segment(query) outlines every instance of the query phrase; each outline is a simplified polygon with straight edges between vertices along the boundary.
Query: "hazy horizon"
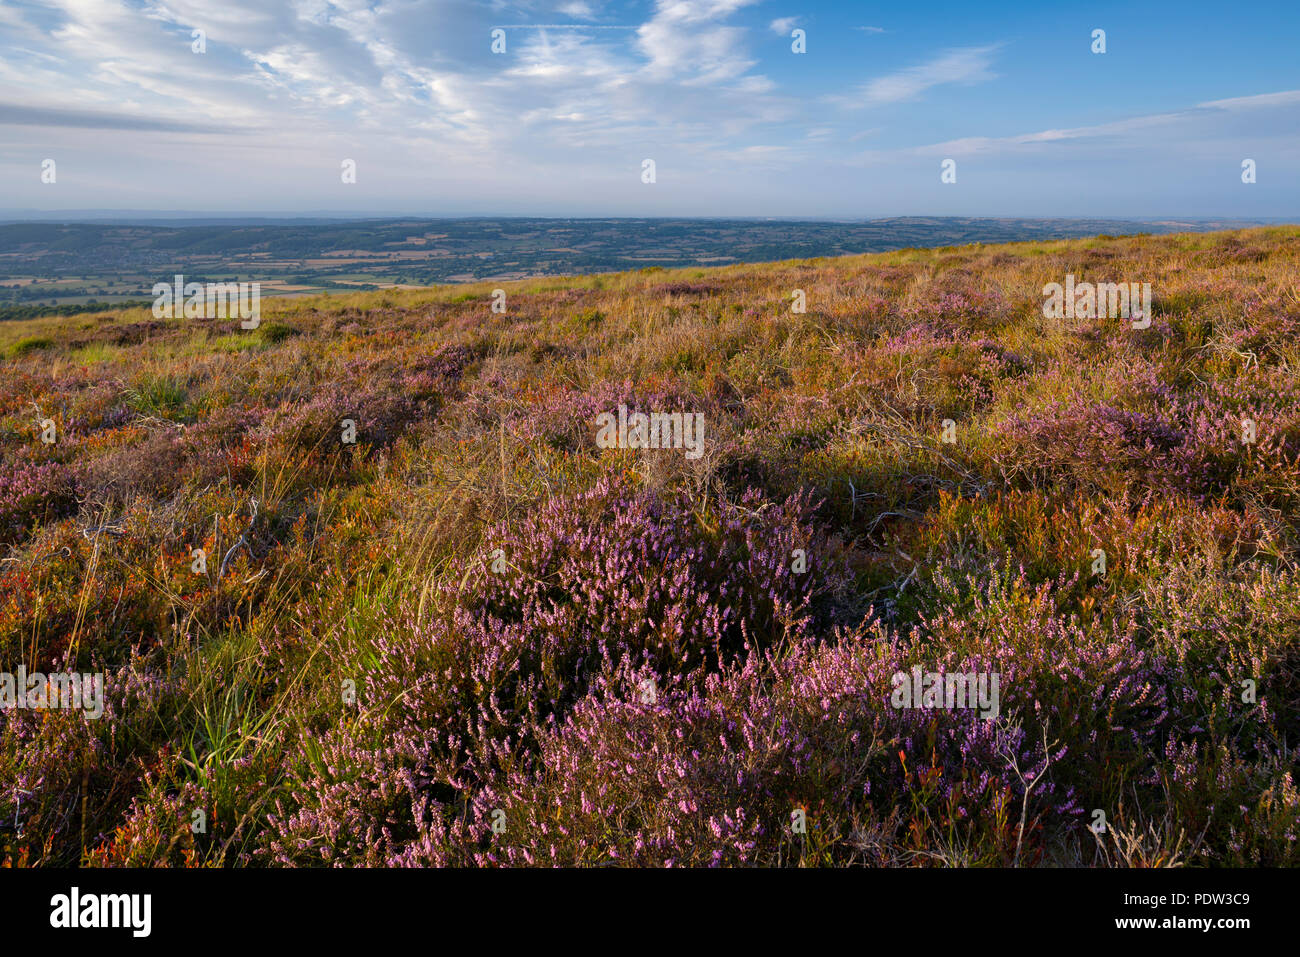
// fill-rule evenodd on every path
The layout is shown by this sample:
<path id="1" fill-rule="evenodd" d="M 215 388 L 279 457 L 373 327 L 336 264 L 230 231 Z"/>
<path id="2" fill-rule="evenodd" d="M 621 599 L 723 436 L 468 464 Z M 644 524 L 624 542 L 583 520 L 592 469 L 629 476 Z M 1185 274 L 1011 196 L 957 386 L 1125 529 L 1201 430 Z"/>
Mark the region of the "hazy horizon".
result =
<path id="1" fill-rule="evenodd" d="M 14 210 L 0 208 L 0 225 L 35 223 L 82 225 L 108 224 L 127 225 L 157 221 L 179 222 L 200 221 L 216 224 L 259 221 L 271 225 L 420 221 L 522 220 L 527 221 L 625 221 L 766 222 L 852 224 L 924 220 L 964 220 L 1065 222 L 1099 221 L 1142 223 L 1237 223 L 1275 225 L 1300 223 L 1300 217 L 1186 216 L 1171 214 L 1134 217 L 1088 215 L 1034 216 L 993 215 L 968 217 L 952 214 L 902 214 L 890 216 L 816 217 L 785 216 L 633 215 L 531 215 L 485 212 L 445 215 L 420 212 L 355 212 L 320 210 L 297 211 L 124 209 Z"/>

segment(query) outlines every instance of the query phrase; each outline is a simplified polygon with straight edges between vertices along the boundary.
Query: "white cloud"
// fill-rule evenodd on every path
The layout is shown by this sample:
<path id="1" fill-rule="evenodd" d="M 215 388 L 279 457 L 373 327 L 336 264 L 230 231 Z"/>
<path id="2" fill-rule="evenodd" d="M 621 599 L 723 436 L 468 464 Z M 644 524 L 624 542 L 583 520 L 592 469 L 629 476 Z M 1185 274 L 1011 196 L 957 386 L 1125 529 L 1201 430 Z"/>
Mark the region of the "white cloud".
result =
<path id="1" fill-rule="evenodd" d="M 557 8 L 557 11 L 574 19 L 591 20 L 595 19 L 595 14 L 590 5 L 582 0 L 574 0 L 574 2 L 564 3 Z"/>
<path id="2" fill-rule="evenodd" d="M 879 161 L 894 156 L 949 157 L 1037 152 L 1064 144 L 1092 144 L 1106 148 L 1120 145 L 1147 144 L 1158 140 L 1162 145 L 1216 137 L 1215 131 L 1230 119 L 1225 113 L 1238 109 L 1282 109 L 1300 105 L 1300 91 L 1284 91 L 1250 97 L 1204 102 L 1186 110 L 1129 117 L 1111 122 L 1086 126 L 1048 129 L 1001 137 L 972 136 L 902 149 L 869 151 L 859 154 L 860 159 Z M 1285 129 L 1288 119 L 1282 114 L 1279 129 Z M 1260 130 L 1256 135 L 1269 135 Z"/>
<path id="3" fill-rule="evenodd" d="M 997 77 L 990 68 L 995 53 L 1001 44 L 950 50 L 924 64 L 870 80 L 858 89 L 854 102 L 861 106 L 889 104 L 913 100 L 934 87 L 948 84 L 971 85 L 991 80 Z"/>
<path id="4" fill-rule="evenodd" d="M 655 78 L 678 77 L 687 82 L 710 83 L 737 79 L 755 63 L 742 50 L 743 28 L 720 25 L 722 20 L 758 0 L 657 0 L 655 14 L 637 30 L 637 45 L 648 61 L 644 73 Z"/>
<path id="5" fill-rule="evenodd" d="M 1300 90 L 1291 90 L 1272 93 L 1210 101 L 1198 104 L 1199 108 L 1233 110 L 1267 108 L 1300 103 Z"/>

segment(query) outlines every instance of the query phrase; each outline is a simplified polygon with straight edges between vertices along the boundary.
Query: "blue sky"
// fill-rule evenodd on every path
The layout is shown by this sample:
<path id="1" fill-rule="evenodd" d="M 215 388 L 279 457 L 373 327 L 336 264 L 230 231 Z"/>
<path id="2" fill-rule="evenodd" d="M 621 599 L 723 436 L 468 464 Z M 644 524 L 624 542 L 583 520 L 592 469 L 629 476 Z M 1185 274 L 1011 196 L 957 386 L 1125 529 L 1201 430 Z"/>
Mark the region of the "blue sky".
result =
<path id="1" fill-rule="evenodd" d="M 863 217 L 905 215 L 1300 218 L 1300 7 L 1299 3 L 873 3 L 770 0 L 620 0 L 359 2 L 319 0 L 0 0 L 0 208 L 209 210 L 264 214 L 331 211 L 450 215 Z M 1244 159 L 1256 161 L 1257 183 L 1240 181 Z M 493 28 L 505 30 L 506 52 L 491 52 Z M 341 182 L 343 160 L 356 161 L 356 183 Z M 1094 29 L 1106 30 L 1106 53 L 1092 53 Z M 795 29 L 805 30 L 807 53 L 791 52 Z M 941 163 L 956 163 L 956 183 L 941 183 Z M 40 181 L 45 159 L 56 161 L 55 183 Z M 644 159 L 654 159 L 656 182 L 641 182 Z M 204 30 L 206 52 L 192 50 L 194 29 Z"/>

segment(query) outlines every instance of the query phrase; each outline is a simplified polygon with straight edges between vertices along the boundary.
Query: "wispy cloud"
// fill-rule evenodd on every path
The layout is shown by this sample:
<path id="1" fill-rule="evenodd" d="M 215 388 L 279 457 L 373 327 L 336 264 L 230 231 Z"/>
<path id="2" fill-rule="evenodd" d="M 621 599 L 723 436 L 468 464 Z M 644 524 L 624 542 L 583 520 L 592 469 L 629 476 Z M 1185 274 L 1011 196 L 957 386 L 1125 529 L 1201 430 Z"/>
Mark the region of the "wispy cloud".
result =
<path id="1" fill-rule="evenodd" d="M 1210 101 L 1198 104 L 1199 108 L 1213 109 L 1236 110 L 1266 108 L 1296 104 L 1300 104 L 1300 90 L 1293 90 Z"/>
<path id="2" fill-rule="evenodd" d="M 591 20 L 595 18 L 595 13 L 589 4 L 580 0 L 575 1 L 562 4 L 557 8 L 559 12 L 575 19 Z"/>
<path id="3" fill-rule="evenodd" d="M 950 50 L 923 64 L 870 80 L 859 88 L 853 102 L 862 106 L 890 104 L 914 100 L 932 88 L 944 85 L 970 85 L 990 81 L 997 76 L 991 69 L 994 56 L 1002 44 L 991 45 Z"/>
<path id="4" fill-rule="evenodd" d="M 879 160 L 901 156 L 954 157 L 1032 152 L 1052 149 L 1059 146 L 1089 142 L 1106 145 L 1159 141 L 1164 145 L 1214 137 L 1214 132 L 1231 112 L 1245 109 L 1278 111 L 1278 124 L 1258 128 L 1255 136 L 1268 136 L 1270 129 L 1282 129 L 1294 120 L 1288 108 L 1300 107 L 1300 90 L 1205 102 L 1184 110 L 1135 116 L 1105 123 L 1074 127 L 1048 129 L 1000 137 L 974 136 L 891 150 L 876 150 L 859 154 L 859 158 Z"/>
<path id="5" fill-rule="evenodd" d="M 225 135 L 235 132 L 237 128 L 189 119 L 166 118 L 111 111 L 76 110 L 4 103 L 0 103 L 0 124 L 57 128 L 134 130 L 139 131 L 162 131 Z"/>
<path id="6" fill-rule="evenodd" d="M 724 195 L 731 214 L 842 212 L 842 195 L 867 196 L 859 165 L 895 162 L 901 175 L 930 166 L 932 155 L 1008 155 L 1028 168 L 1053 150 L 1105 159 L 1095 168 L 1129 169 L 1151 186 L 1151 158 L 1176 139 L 1187 157 L 1238 142 L 1271 173 L 1255 192 L 1264 203 L 1269 184 L 1300 181 L 1296 120 L 1300 91 L 1241 93 L 1269 89 L 1267 73 L 1239 70 L 1221 98 L 1165 115 L 1163 97 L 1181 81 L 1176 68 L 1159 94 L 1122 86 L 1117 70 L 1053 76 L 1060 110 L 1025 92 L 1036 68 L 992 41 L 958 48 L 919 48 L 927 13 L 891 10 L 889 27 L 851 24 L 861 14 L 829 0 L 790 6 L 753 0 L 311 0 L 0 0 L 0 202 L 97 206 L 93 183 L 120 195 L 193 209 L 195 194 L 221 191 L 243 203 L 312 208 L 437 208 L 450 195 L 488 210 L 566 213 L 579 209 L 706 213 Z M 815 55 L 801 58 L 773 39 L 811 22 L 819 38 Z M 55 190 L 30 173 L 31 156 L 58 158 L 61 174 Z M 959 111 L 947 108 L 944 96 L 1006 76 Z M 343 157 L 359 161 L 356 188 L 341 189 L 337 170 Z M 660 175 L 654 190 L 639 182 L 641 158 L 656 158 Z M 974 195 L 976 179 L 965 177 L 942 201 Z M 507 50 L 492 52 L 491 30 L 507 27 Z M 1052 38 L 1031 24 L 1018 44 Z M 193 29 L 206 33 L 206 53 L 191 50 Z M 911 36 L 908 58 L 899 60 L 897 33 Z M 972 16 L 968 37 L 987 27 Z"/>
<path id="7" fill-rule="evenodd" d="M 655 14 L 638 29 L 638 46 L 648 61 L 644 73 L 655 78 L 675 77 L 687 82 L 713 82 L 737 79 L 751 68 L 755 62 L 743 49 L 744 28 L 724 25 L 725 20 L 742 8 L 754 4 L 754 0 L 657 0 Z"/>

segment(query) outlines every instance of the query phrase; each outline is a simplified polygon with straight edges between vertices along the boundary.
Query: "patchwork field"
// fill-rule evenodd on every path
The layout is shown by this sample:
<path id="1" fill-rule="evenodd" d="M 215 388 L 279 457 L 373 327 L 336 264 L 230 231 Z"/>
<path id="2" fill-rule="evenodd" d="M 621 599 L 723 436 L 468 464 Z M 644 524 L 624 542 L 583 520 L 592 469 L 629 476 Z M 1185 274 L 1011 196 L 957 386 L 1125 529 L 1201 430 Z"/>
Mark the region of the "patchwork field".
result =
<path id="1" fill-rule="evenodd" d="M 102 714 L 40 706 L 0 710 L 0 862 L 14 866 L 65 865 L 1281 866 L 1298 864 L 1300 732 L 1300 227 L 910 250 L 875 255 L 264 301 L 257 330 L 233 320 L 156 320 L 147 309 L 0 323 L 0 672 L 104 674 Z M 1045 319 L 1043 287 L 1077 281 L 1151 283 L 1150 326 L 1114 318 Z M 597 418 L 621 410 L 696 423 L 695 444 L 645 449 L 623 430 L 612 447 Z M 930 694 L 933 674 L 970 676 L 981 689 L 977 708 Z"/>

